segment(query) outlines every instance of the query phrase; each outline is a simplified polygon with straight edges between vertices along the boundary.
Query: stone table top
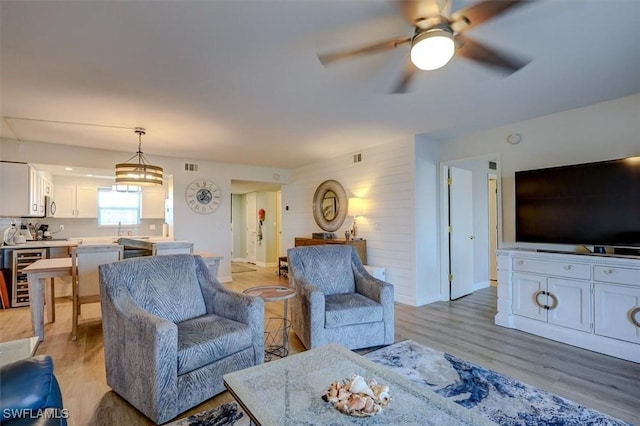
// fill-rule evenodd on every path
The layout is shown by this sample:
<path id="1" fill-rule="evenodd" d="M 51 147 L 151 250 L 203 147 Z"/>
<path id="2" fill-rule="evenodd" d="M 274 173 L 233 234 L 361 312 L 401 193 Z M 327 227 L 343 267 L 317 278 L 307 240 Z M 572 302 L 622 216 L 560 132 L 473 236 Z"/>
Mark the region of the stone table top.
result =
<path id="1" fill-rule="evenodd" d="M 374 363 L 336 344 L 329 344 L 318 348 L 257 366 L 224 375 L 224 384 L 256 424 L 264 425 L 327 424 L 392 425 L 494 425 L 490 421 L 438 395 L 428 388 L 419 386 L 389 370 Z M 392 400 L 382 413 L 371 417 L 357 418 L 343 414 L 321 398 L 332 382 L 350 377 L 354 373 L 362 376 L 368 381 L 373 378 L 379 383 L 388 385 Z"/>

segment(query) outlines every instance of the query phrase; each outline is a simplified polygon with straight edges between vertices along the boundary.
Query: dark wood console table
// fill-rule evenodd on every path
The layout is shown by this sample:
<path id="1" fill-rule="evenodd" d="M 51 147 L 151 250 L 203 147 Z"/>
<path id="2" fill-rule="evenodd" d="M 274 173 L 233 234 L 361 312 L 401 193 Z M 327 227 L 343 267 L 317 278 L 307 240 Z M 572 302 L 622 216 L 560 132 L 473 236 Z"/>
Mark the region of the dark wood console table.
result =
<path id="1" fill-rule="evenodd" d="M 300 237 L 295 237 L 295 246 L 309 246 L 313 245 L 334 244 L 349 245 L 354 247 L 360 258 L 363 264 L 367 265 L 367 257 L 366 240 L 356 240 L 334 239 L 319 239 Z"/>

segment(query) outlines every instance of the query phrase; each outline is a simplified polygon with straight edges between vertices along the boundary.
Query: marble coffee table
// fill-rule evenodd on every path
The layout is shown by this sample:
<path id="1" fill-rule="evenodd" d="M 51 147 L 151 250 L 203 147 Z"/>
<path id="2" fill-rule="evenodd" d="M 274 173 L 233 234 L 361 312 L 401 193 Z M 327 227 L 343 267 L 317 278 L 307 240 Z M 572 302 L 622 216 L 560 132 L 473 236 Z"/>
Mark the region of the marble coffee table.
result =
<path id="1" fill-rule="evenodd" d="M 426 387 L 419 386 L 389 370 L 374 363 L 336 344 L 330 344 L 312 350 L 239 371 L 224 375 L 224 384 L 256 425 L 333 424 L 438 425 L 494 425 L 490 421 L 438 395 Z M 376 416 L 361 418 L 351 417 L 341 413 L 321 398 L 332 381 L 350 377 L 352 373 L 359 374 L 368 380 L 372 379 L 389 386 L 392 401 L 384 411 Z"/>

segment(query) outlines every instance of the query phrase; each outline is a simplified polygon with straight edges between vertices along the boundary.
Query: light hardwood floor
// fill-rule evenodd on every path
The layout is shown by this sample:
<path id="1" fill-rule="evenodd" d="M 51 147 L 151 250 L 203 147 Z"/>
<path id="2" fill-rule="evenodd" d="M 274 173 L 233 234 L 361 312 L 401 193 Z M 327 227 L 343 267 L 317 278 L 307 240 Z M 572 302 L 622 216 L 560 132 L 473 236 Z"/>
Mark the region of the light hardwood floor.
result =
<path id="1" fill-rule="evenodd" d="M 495 314 L 495 288 L 488 288 L 454 302 L 437 302 L 420 308 L 396 304 L 396 341 L 411 339 L 441 351 L 445 351 L 624 420 L 640 425 L 640 365 L 573 347 L 518 331 L 495 326 L 492 319 Z M 153 424 L 106 386 L 99 305 L 83 305 L 77 341 L 70 341 L 71 323 L 71 302 L 65 299 L 57 299 L 56 304 L 56 322 L 45 326 L 45 340 L 38 348 L 37 354 L 50 354 L 54 360 L 55 371 L 62 389 L 65 406 L 70 412 L 69 426 L 90 425 L 149 425 Z M 29 307 L 0 311 L 0 342 L 32 336 Z M 233 282 L 225 285 L 238 292 L 256 285 L 276 284 L 287 285 L 287 278 L 277 276 L 274 268 L 257 268 L 255 272 L 233 273 Z M 198 412 L 232 400 L 229 393 L 225 392 L 178 417 Z M 281 303 L 266 303 L 265 317 L 281 315 L 283 307 Z M 290 342 L 290 354 L 305 350 L 293 333 Z"/>

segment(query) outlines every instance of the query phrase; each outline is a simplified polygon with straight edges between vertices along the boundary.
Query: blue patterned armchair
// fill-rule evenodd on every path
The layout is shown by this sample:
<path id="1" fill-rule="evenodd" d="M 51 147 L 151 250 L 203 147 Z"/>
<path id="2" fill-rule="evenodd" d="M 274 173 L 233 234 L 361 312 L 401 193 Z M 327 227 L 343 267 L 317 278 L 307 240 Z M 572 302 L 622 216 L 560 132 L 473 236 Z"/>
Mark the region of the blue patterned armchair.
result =
<path id="1" fill-rule="evenodd" d="M 394 293 L 392 285 L 372 277 L 364 268 L 355 250 L 350 246 L 328 244 L 293 248 L 288 250 L 289 275 L 290 287 L 297 289 L 297 297 L 293 299 L 291 316 L 294 331 L 308 350 L 332 342 L 353 349 L 392 344 L 394 340 Z"/>
<path id="2" fill-rule="evenodd" d="M 211 274 L 201 257 L 185 254 L 135 258 L 100 266 L 101 303 L 107 383 L 113 390 L 156 423 L 163 423 L 223 391 L 223 374 L 263 363 L 264 305 L 262 299 L 226 290 Z"/>

